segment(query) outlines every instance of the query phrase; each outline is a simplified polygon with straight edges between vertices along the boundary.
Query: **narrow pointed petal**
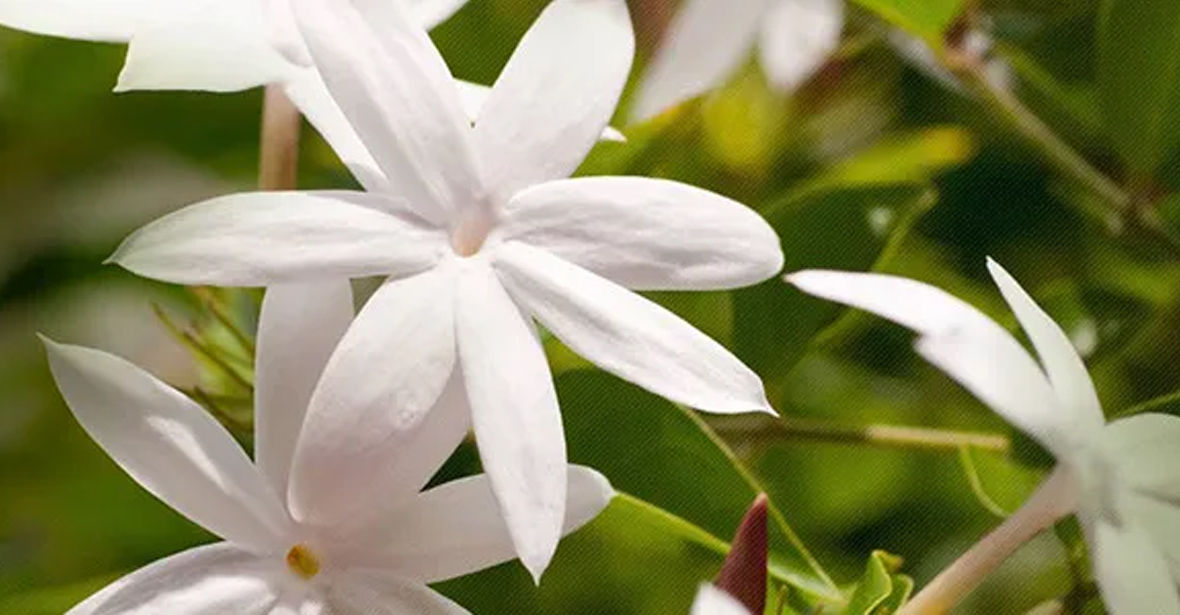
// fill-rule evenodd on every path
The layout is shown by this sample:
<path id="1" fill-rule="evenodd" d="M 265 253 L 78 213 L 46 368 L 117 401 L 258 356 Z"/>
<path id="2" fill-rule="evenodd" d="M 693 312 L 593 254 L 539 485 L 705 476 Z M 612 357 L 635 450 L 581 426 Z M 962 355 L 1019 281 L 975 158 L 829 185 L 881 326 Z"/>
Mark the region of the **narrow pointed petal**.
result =
<path id="1" fill-rule="evenodd" d="M 123 615 L 131 613 L 167 613 L 171 615 L 215 615 L 225 613 L 248 615 L 266 615 L 278 598 L 279 569 L 271 563 L 226 542 L 193 548 L 153 563 L 118 579 L 70 610 L 66 615 Z"/>
<path id="2" fill-rule="evenodd" d="M 716 581 L 717 586 L 736 598 L 753 613 L 762 613 L 765 608 L 767 589 L 768 535 L 767 529 L 768 501 L 766 494 L 759 494 L 741 521 L 721 570 Z"/>
<path id="3" fill-rule="evenodd" d="M 408 577 L 426 583 L 434 583 L 476 572 L 517 558 L 506 524 L 497 512 L 497 503 L 488 475 L 479 475 L 450 482 L 421 493 L 411 503 L 387 517 L 382 544 L 367 555 L 366 564 L 391 568 Z M 568 466 L 568 495 L 562 535 L 572 533 L 597 516 L 615 495 L 606 478 L 592 469 L 579 466 Z"/>
<path id="4" fill-rule="evenodd" d="M 490 192 L 503 203 L 520 189 L 539 182 L 568 177 L 579 166 L 610 120 L 628 76 L 634 51 L 634 34 L 624 0 L 555 0 L 549 4 L 520 43 L 479 114 L 474 133 L 477 151 Z"/>
<path id="5" fill-rule="evenodd" d="M 1119 478 L 1132 488 L 1162 499 L 1172 500 L 1180 507 L 1180 417 L 1156 413 L 1145 413 L 1113 421 L 1102 432 L 1100 441 L 1109 454 L 1108 458 L 1114 461 L 1120 469 Z"/>
<path id="6" fill-rule="evenodd" d="M 351 322 L 354 314 L 351 284 L 346 278 L 341 280 L 273 286 L 267 289 L 259 317 L 255 366 L 255 430 L 254 451 L 256 464 L 272 485 L 276 494 L 286 494 L 292 458 L 313 391 L 331 354 Z"/>
<path id="7" fill-rule="evenodd" d="M 244 548 L 263 552 L 280 546 L 290 524 L 280 501 L 230 434 L 201 407 L 141 369 L 118 357 L 91 349 L 45 341 L 50 367 L 61 393 L 80 424 L 111 458 L 150 493 L 207 530 Z"/>
<path id="8" fill-rule="evenodd" d="M 534 245 L 623 286 L 641 290 L 710 290 L 747 286 L 768 279 L 782 268 L 783 256 L 778 237 L 766 221 L 748 207 L 717 194 L 677 182 L 637 177 L 587 177 L 543 183 L 520 192 L 509 202 L 501 233 L 507 238 Z"/>
<path id="9" fill-rule="evenodd" d="M 1164 556 L 1170 567 L 1172 578 L 1180 584 L 1180 502 L 1177 498 L 1165 499 L 1152 495 L 1143 495 L 1136 493 L 1129 496 L 1126 502 L 1127 513 L 1132 522 L 1138 524 L 1150 537 L 1153 543 Z"/>
<path id="10" fill-rule="evenodd" d="M 481 112 L 492 91 L 491 87 L 462 80 L 456 80 L 464 111 L 472 124 L 476 124 Z M 608 126 L 601 132 L 600 141 L 626 142 L 626 136 L 616 128 Z"/>
<path id="11" fill-rule="evenodd" d="M 1134 615 L 1153 613 L 1174 615 L 1180 612 L 1180 596 L 1177 592 L 1177 584 L 1170 574 L 1168 564 L 1147 533 L 1137 526 L 1127 523 L 1121 526 L 1099 521 L 1092 531 L 1093 540 L 1092 551 L 1095 574 L 1105 604 L 1112 615 Z"/>
<path id="12" fill-rule="evenodd" d="M 376 161 L 370 153 L 331 95 L 319 72 L 313 68 L 304 68 L 287 81 L 285 89 L 288 96 L 308 121 L 321 135 L 366 191 L 387 194 L 395 193 Z"/>
<path id="13" fill-rule="evenodd" d="M 527 321 L 487 264 L 475 264 L 460 273 L 455 316 L 458 352 L 472 409 L 473 425 L 483 465 L 491 483 L 517 554 L 537 582 L 551 559 L 561 534 L 567 494 L 566 451 L 559 407 L 547 360 L 533 325 Z"/>
<path id="14" fill-rule="evenodd" d="M 466 4 L 468 0 L 409 0 L 408 7 L 415 18 L 426 30 L 430 30 L 447 20 Z"/>
<path id="15" fill-rule="evenodd" d="M 458 92 L 443 60 L 424 30 L 400 3 L 368 0 L 295 0 L 293 4 L 298 22 L 314 61 L 333 97 L 388 180 L 419 214 L 439 225 L 456 218 L 459 211 L 475 202 L 480 185 L 474 154 L 469 139 L 470 128 L 460 104 Z"/>
<path id="16" fill-rule="evenodd" d="M 408 581 L 385 571 L 358 569 L 349 569 L 333 580 L 327 592 L 328 612 L 332 615 L 469 615 L 467 610 L 426 586 Z"/>
<path id="17" fill-rule="evenodd" d="M 180 284 L 228 286 L 262 286 L 319 279 L 414 273 L 436 264 L 446 246 L 444 234 L 412 216 L 388 213 L 399 208 L 385 197 L 354 192 L 264 192 L 233 195 L 195 204 L 156 220 L 128 237 L 109 260 L 141 276 Z"/>
<path id="18" fill-rule="evenodd" d="M 738 600 L 723 590 L 709 584 L 703 584 L 699 590 L 689 615 L 751 615 L 750 611 L 745 608 Z"/>
<path id="19" fill-rule="evenodd" d="M 828 58 L 838 48 L 844 21 L 844 0 L 772 0 L 761 29 L 759 55 L 762 66 L 771 84 L 781 91 L 789 92 L 800 86 L 825 64 Z"/>
<path id="20" fill-rule="evenodd" d="M 206 1 L 176 4 L 179 8 L 170 8 L 157 18 L 141 21 L 130 41 L 126 62 L 118 80 L 116 91 L 141 90 L 202 90 L 220 92 L 236 91 L 285 80 L 295 74 L 295 69 L 270 42 L 268 26 L 260 2 Z"/>
<path id="21" fill-rule="evenodd" d="M 742 0 L 735 2 L 718 2 L 714 0 L 687 0 L 673 21 L 662 45 L 652 62 L 641 84 L 632 115 L 639 120 L 648 119 L 664 110 L 718 87 L 748 58 L 764 19 L 769 0 Z"/>
<path id="22" fill-rule="evenodd" d="M 1060 417 L 1064 424 L 1072 423 L 1079 434 L 1096 434 L 1106 422 L 1098 397 L 1084 363 L 1066 334 L 1033 300 L 1008 272 L 993 260 L 988 259 L 988 269 L 1008 304 L 1021 324 L 1040 357 L 1042 365 L 1059 400 L 1061 409 L 1073 415 Z"/>
<path id="23" fill-rule="evenodd" d="M 1074 443 L 1062 422 L 1061 412 L 1053 391 L 1037 364 L 1013 338 L 1005 336 L 981 336 L 962 331 L 943 335 L 920 338 L 915 345 L 918 353 L 947 374 L 1007 421 L 1038 441 L 1061 459 L 1071 459 L 1075 453 Z"/>
<path id="24" fill-rule="evenodd" d="M 761 380 L 724 347 L 666 309 L 603 278 L 569 263 L 543 250 L 518 242 L 508 242 L 501 247 L 496 258 L 496 267 L 512 295 L 555 335 L 571 348 L 604 369 L 670 400 L 709 412 L 730 413 L 761 411 L 773 413 L 765 397 Z"/>
<path id="25" fill-rule="evenodd" d="M 154 0 L 109 0 L 100 3 L 93 0 L 0 0 L 0 25 L 35 33 L 66 38 L 106 42 L 128 42 L 133 34 L 136 26 L 158 3 Z"/>
<path id="26" fill-rule="evenodd" d="M 398 482 L 400 448 L 417 436 L 438 401 L 453 370 L 455 359 L 454 322 L 452 317 L 453 275 L 446 268 L 437 268 L 407 279 L 388 281 L 370 298 L 335 350 L 315 390 L 295 454 L 289 493 L 290 509 L 299 520 L 329 527 L 351 523 L 384 497 L 396 497 L 386 486 Z"/>

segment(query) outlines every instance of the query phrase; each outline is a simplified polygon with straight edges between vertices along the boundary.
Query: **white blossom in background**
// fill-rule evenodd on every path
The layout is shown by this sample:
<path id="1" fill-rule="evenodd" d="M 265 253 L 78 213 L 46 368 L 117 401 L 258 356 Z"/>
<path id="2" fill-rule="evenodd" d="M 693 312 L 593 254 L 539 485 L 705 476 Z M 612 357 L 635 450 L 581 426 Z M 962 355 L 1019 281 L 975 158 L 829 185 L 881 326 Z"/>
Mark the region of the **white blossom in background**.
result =
<path id="1" fill-rule="evenodd" d="M 1095 389 L 1082 361 L 1066 335 L 1000 265 L 989 260 L 988 269 L 1038 354 L 1040 364 L 1005 329 L 968 304 L 936 288 L 911 280 L 885 275 L 812 270 L 792 274 L 786 279 L 805 292 L 872 312 L 918 332 L 917 350 L 1008 421 L 1044 445 L 1058 460 L 1057 470 L 1035 498 L 1064 515 L 1075 512 L 1085 532 L 1099 585 L 1108 609 L 1116 615 L 1180 614 L 1177 586 L 1180 581 L 1180 417 L 1146 413 L 1106 423 Z"/>
<path id="2" fill-rule="evenodd" d="M 467 611 L 425 586 L 514 559 L 514 548 L 485 475 L 464 478 L 419 492 L 466 435 L 470 419 L 460 398 L 444 398 L 423 427 L 400 443 L 400 452 L 373 477 L 358 479 L 343 467 L 334 475 L 302 471 L 290 463 L 298 448 L 325 445 L 298 437 L 308 409 L 343 381 L 320 380 L 320 372 L 352 316 L 351 294 L 347 282 L 272 287 L 266 295 L 260 320 L 256 372 L 255 459 L 253 463 L 228 432 L 196 403 L 125 360 L 97 350 L 46 342 L 52 372 L 65 399 L 81 425 L 127 473 L 151 493 L 224 541 L 175 554 L 122 577 L 71 610 L 70 615 L 110 615 L 130 613 L 332 613 L 336 615 L 401 615 L 463 613 Z M 589 469 L 571 465 L 569 499 L 563 532 L 572 531 L 597 515 L 614 495 L 604 477 Z M 310 520 L 289 509 L 285 496 L 298 489 L 307 501 L 344 496 L 348 508 L 335 517 Z M 349 447 L 346 437 L 326 445 Z"/>
<path id="3" fill-rule="evenodd" d="M 719 87 L 746 61 L 755 47 L 762 67 L 772 86 L 783 92 L 794 90 L 814 74 L 838 46 L 844 22 L 844 0 L 687 0 L 674 19 L 641 84 L 632 115 L 639 119 L 647 119 L 670 107 Z"/>
<path id="4" fill-rule="evenodd" d="M 598 138 L 611 115 L 629 73 L 634 36 L 624 0 L 556 0 L 547 7 L 509 60 L 474 126 L 465 117 L 453 79 L 425 32 L 395 3 L 300 0 L 294 4 L 309 51 L 376 168 L 364 180 L 368 192 L 245 193 L 199 203 L 150 224 L 128 238 L 111 259 L 137 274 L 177 283 L 225 286 L 266 286 L 293 281 L 381 275 L 389 278 L 367 303 L 330 361 L 305 429 L 309 442 L 295 459 L 295 469 L 321 477 L 317 484 L 330 491 L 343 466 L 362 474 L 377 472 L 423 424 L 429 424 L 435 401 L 453 388 L 466 393 L 480 454 L 522 560 L 537 577 L 550 559 L 560 534 L 566 499 L 566 450 L 557 396 L 533 317 L 571 348 L 608 371 L 681 404 L 712 412 L 771 411 L 759 377 L 719 344 L 661 306 L 627 290 L 696 290 L 734 288 L 762 281 L 780 270 L 783 258 L 776 233 L 753 210 L 722 196 L 676 182 L 636 177 L 568 178 Z M 348 493 L 305 492 L 294 486 L 293 509 L 308 519 L 330 518 L 349 503 Z"/>
<path id="5" fill-rule="evenodd" d="M 700 587 L 690 611 L 690 615 L 751 615 L 749 610 L 736 599 L 723 590 L 711 584 L 706 583 Z"/>
<path id="6" fill-rule="evenodd" d="M 939 60 L 934 51 L 925 41 L 902 30 L 894 28 L 888 31 L 887 40 L 902 59 L 915 68 L 955 93 L 969 96 L 970 94 L 953 72 L 944 66 Z M 1011 67 L 1003 58 L 993 53 L 994 42 L 990 34 L 985 30 L 973 27 L 964 34 L 961 53 L 968 57 L 983 63 L 985 76 L 994 87 L 1004 90 L 1011 90 L 1014 85 L 1014 78 Z"/>

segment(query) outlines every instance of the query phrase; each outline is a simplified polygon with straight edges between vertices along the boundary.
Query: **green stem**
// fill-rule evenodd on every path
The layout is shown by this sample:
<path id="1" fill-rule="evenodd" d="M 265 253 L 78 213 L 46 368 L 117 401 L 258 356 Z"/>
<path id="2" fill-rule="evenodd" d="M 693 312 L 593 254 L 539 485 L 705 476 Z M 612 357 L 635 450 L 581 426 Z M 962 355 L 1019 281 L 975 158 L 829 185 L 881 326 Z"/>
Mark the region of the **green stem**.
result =
<path id="1" fill-rule="evenodd" d="M 844 444 L 863 444 L 891 448 L 922 449 L 951 452 L 956 452 L 963 447 L 1001 453 L 1007 452 L 1011 446 L 1009 438 L 1002 435 L 883 424 L 849 425 L 805 418 L 787 418 L 759 420 L 746 417 L 717 417 L 711 421 L 719 432 L 732 437 L 749 439 L 782 438 L 802 439 Z"/>

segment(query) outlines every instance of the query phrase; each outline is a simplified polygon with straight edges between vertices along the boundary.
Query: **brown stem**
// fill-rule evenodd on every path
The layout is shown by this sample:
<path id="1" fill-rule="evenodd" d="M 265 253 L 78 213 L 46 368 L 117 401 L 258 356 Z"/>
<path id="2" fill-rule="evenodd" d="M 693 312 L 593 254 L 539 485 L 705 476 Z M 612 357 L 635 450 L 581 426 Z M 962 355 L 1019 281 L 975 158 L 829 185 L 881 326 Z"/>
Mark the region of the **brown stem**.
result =
<path id="1" fill-rule="evenodd" d="M 301 114 L 284 93 L 281 85 L 268 85 L 265 90 L 262 117 L 259 176 L 259 188 L 263 190 L 290 190 L 296 188 L 301 121 Z"/>

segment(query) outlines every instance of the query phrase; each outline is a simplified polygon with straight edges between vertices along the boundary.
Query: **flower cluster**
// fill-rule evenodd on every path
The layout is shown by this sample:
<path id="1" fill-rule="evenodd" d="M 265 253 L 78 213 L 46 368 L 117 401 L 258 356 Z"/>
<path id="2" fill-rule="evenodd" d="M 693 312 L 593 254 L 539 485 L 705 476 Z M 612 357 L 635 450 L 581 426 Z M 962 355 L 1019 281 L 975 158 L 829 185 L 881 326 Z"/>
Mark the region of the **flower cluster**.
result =
<path id="1" fill-rule="evenodd" d="M 465 0 L 0 0 L 0 23 L 39 33 L 129 45 L 117 89 L 233 91 L 261 86 L 279 87 L 349 167 L 362 190 L 264 191 L 228 195 L 191 205 L 141 227 L 108 260 L 140 276 L 173 284 L 266 288 L 258 323 L 252 457 L 201 406 L 142 369 L 105 352 L 45 340 L 52 375 L 78 422 L 118 465 L 153 495 L 222 540 L 157 561 L 116 581 L 76 606 L 70 613 L 450 613 L 466 611 L 427 586 L 518 558 L 539 584 L 563 536 L 593 520 L 616 496 L 605 476 L 569 462 L 558 399 L 542 338 L 549 334 L 601 369 L 684 407 L 718 415 L 757 412 L 775 416 L 759 376 L 721 344 L 639 292 L 732 290 L 773 279 L 785 263 L 778 235 L 756 211 L 725 196 L 676 181 L 632 176 L 572 176 L 599 140 L 624 140 L 609 124 L 631 72 L 636 40 L 625 0 L 553 0 L 533 23 L 491 88 L 456 80 L 427 32 L 463 6 Z M 1180 613 L 1180 418 L 1148 413 L 1107 422 L 1085 366 L 1065 334 L 1001 267 L 988 261 L 994 280 L 1036 350 L 1039 362 L 1007 330 L 961 300 L 923 283 L 879 274 L 809 270 L 787 275 L 787 282 L 811 294 L 879 314 L 919 333 L 916 351 L 1053 454 L 1059 465 L 1025 507 L 909 602 L 907 613 L 942 612 L 978 580 L 972 568 L 1008 552 L 1064 516 L 1075 514 L 1084 529 L 1105 603 L 1115 614 Z M 645 118 L 715 87 L 744 61 L 757 38 L 761 64 L 773 85 L 787 91 L 807 80 L 837 48 L 844 22 L 843 0 L 688 1 L 639 87 L 635 115 Z M 471 431 L 485 474 L 427 486 Z M 747 613 L 721 582 L 701 585 L 693 614 Z M 357 313 L 350 281 L 367 276 L 383 280 Z"/>

